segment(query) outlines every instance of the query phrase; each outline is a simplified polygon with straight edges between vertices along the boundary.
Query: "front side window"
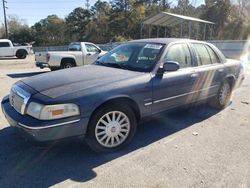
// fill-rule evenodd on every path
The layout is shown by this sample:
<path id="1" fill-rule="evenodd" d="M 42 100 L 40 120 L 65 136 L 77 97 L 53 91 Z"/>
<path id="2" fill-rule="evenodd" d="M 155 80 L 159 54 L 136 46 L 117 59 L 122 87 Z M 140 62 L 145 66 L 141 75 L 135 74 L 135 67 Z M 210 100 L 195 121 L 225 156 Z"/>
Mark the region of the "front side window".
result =
<path id="1" fill-rule="evenodd" d="M 0 42 L 0 47 L 10 47 L 10 44 L 7 42 Z"/>
<path id="2" fill-rule="evenodd" d="M 121 45 L 112 50 L 108 53 L 97 60 L 95 64 L 98 64 L 106 66 L 111 66 L 113 67 L 127 69 L 135 71 L 146 72 L 150 72 L 153 68 L 158 60 L 160 56 L 160 54 L 164 46 L 163 44 L 138 43 L 131 43 L 127 44 Z"/>
<path id="3" fill-rule="evenodd" d="M 179 63 L 181 69 L 182 68 L 190 67 L 192 66 L 192 62 L 191 55 L 189 48 L 187 44 L 173 44 L 175 45 L 171 46 L 166 55 L 164 59 L 164 62 L 170 61 L 174 61 L 178 63 Z"/>
<path id="4" fill-rule="evenodd" d="M 195 52 L 198 63 L 199 66 L 204 65 L 208 65 L 212 63 L 211 60 L 210 56 L 206 47 L 204 44 L 193 44 L 193 45 Z"/>
<path id="5" fill-rule="evenodd" d="M 89 44 L 85 44 L 87 52 L 99 52 L 99 49 L 93 45 Z"/>
<path id="6" fill-rule="evenodd" d="M 81 51 L 81 47 L 80 43 L 71 43 L 69 46 L 69 51 Z"/>

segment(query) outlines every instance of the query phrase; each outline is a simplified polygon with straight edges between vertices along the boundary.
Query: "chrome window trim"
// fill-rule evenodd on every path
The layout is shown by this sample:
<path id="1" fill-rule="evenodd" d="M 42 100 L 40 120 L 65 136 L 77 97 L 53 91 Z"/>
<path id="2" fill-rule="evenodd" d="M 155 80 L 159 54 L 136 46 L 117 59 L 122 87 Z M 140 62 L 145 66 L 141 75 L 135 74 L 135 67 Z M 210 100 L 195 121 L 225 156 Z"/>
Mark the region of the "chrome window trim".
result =
<path id="1" fill-rule="evenodd" d="M 213 63 L 215 64 L 201 65 L 199 65 L 192 68 L 196 69 L 209 67 L 213 67 L 218 66 L 223 64 L 221 63 Z"/>
<path id="2" fill-rule="evenodd" d="M 69 121 L 61 123 L 49 125 L 47 126 L 33 127 L 28 126 L 21 123 L 18 123 L 18 125 L 24 128 L 32 130 L 38 130 L 52 128 L 65 125 L 78 122 L 80 121 L 80 119 L 76 119 L 76 120 Z"/>

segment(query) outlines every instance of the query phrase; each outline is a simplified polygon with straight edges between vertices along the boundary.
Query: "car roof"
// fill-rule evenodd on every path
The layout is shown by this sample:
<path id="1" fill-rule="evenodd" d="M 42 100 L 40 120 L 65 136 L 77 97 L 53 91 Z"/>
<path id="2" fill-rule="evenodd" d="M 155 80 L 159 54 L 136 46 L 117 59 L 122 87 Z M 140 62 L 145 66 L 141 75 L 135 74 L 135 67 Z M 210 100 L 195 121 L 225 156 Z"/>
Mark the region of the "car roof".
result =
<path id="1" fill-rule="evenodd" d="M 9 42 L 11 40 L 5 39 L 0 39 L 0 42 Z"/>
<path id="2" fill-rule="evenodd" d="M 180 41 L 187 42 L 193 42 L 202 43 L 206 43 L 206 42 L 195 40 L 188 39 L 178 38 L 149 38 L 147 39 L 141 39 L 129 41 L 130 42 L 134 43 L 139 42 L 152 43 L 167 44 L 174 42 L 182 42 Z"/>

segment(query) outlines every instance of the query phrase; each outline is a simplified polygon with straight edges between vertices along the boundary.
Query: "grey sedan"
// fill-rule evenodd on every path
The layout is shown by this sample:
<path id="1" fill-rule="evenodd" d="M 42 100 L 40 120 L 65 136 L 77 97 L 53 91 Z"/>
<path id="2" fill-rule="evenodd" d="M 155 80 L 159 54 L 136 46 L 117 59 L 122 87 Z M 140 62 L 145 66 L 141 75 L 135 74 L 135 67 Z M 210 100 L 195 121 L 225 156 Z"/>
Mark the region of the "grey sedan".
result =
<path id="1" fill-rule="evenodd" d="M 131 41 L 115 48 L 91 65 L 48 73 L 36 76 L 20 81 L 13 85 L 9 95 L 3 99 L 1 105 L 4 113 L 10 125 L 17 128 L 31 139 L 41 142 L 57 140 L 72 137 L 80 137 L 85 136 L 88 145 L 95 151 L 107 152 L 119 149 L 129 144 L 134 136 L 138 122 L 146 117 L 185 105 L 207 100 L 213 106 L 219 109 L 223 109 L 228 105 L 233 89 L 239 85 L 244 78 L 243 69 L 240 63 L 234 60 L 227 60 L 224 56 L 214 45 L 199 41 L 179 39 L 163 39 L 147 39 Z"/>

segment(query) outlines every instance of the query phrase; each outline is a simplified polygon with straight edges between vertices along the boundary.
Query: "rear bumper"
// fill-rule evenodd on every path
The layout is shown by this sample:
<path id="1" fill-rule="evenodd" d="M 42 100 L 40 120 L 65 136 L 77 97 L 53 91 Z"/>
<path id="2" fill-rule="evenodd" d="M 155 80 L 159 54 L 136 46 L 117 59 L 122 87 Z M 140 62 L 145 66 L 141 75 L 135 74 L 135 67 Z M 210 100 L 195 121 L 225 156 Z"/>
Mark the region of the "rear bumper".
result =
<path id="1" fill-rule="evenodd" d="M 47 67 L 48 69 L 49 67 L 48 63 L 40 62 L 36 62 L 36 66 L 41 68 L 42 69 Z"/>
<path id="2" fill-rule="evenodd" d="M 59 140 L 71 137 L 82 137 L 86 132 L 89 119 L 87 118 L 66 118 L 66 119 L 46 121 L 38 120 L 27 115 L 22 115 L 15 111 L 13 107 L 10 105 L 8 97 L 5 97 L 1 104 L 2 110 L 7 120 L 11 126 L 15 127 L 19 130 L 29 139 L 40 142 L 45 142 L 50 141 Z"/>

